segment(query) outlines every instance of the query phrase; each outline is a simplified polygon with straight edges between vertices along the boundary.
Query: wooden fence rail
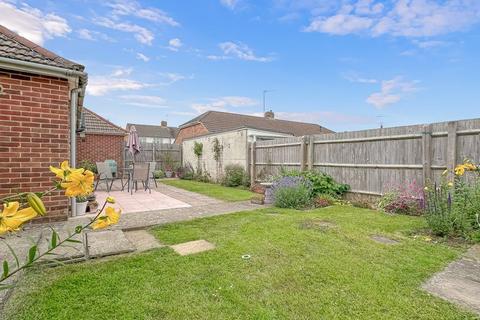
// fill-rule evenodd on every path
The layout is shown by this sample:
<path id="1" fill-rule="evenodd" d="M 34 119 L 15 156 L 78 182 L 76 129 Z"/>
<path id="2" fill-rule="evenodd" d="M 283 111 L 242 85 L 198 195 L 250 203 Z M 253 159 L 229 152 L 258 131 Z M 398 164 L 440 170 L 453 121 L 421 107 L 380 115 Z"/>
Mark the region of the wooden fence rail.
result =
<path id="1" fill-rule="evenodd" d="M 250 173 L 252 181 L 261 181 L 269 175 L 276 175 L 281 168 L 304 170 L 309 169 L 316 169 L 326 172 L 340 182 L 349 184 L 353 192 L 379 196 L 393 187 L 413 182 L 422 185 L 427 182 L 438 181 L 445 169 L 453 170 L 457 163 L 461 163 L 467 158 L 480 163 L 480 119 L 467 120 L 367 130 L 312 136 L 285 138 L 267 141 L 258 141 L 250 145 Z"/>

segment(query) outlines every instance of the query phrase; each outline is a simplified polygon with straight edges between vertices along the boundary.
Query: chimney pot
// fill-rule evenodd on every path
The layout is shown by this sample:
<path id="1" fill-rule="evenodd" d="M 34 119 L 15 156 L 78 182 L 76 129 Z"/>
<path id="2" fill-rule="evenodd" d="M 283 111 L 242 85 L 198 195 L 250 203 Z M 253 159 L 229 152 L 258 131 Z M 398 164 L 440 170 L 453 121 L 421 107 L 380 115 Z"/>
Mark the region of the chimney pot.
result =
<path id="1" fill-rule="evenodd" d="M 268 110 L 270 111 L 265 112 L 264 117 L 267 119 L 274 119 L 274 112 L 272 110 Z"/>
<path id="2" fill-rule="evenodd" d="M 161 126 L 163 127 L 167 127 L 167 121 L 161 121 Z"/>

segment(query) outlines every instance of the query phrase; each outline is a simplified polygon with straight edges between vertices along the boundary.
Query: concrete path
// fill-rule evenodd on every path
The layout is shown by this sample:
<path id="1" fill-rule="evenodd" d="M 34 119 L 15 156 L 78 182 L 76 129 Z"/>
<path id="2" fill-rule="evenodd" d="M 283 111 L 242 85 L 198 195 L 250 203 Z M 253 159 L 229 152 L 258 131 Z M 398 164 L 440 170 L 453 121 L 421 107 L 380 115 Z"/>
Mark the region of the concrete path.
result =
<path id="1" fill-rule="evenodd" d="M 467 308 L 480 315 L 480 245 L 476 245 L 471 248 L 468 251 L 461 259 L 451 263 L 441 272 L 435 275 L 423 285 L 423 288 L 432 294 Z"/>

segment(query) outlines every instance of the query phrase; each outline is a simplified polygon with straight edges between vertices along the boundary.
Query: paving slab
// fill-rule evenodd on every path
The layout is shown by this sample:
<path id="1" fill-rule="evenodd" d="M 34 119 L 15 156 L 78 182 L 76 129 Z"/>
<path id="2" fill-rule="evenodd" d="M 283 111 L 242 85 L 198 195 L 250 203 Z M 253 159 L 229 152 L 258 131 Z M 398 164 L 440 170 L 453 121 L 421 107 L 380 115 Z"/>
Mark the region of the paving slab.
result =
<path id="1" fill-rule="evenodd" d="M 135 247 L 126 237 L 123 231 L 119 230 L 108 230 L 104 231 L 100 231 L 88 232 L 86 235 L 87 244 L 88 248 L 87 253 L 89 258 L 94 258 L 106 256 L 126 253 L 135 251 Z"/>
<path id="2" fill-rule="evenodd" d="M 469 250 L 462 258 L 449 264 L 443 271 L 436 274 L 422 286 L 426 290 L 432 294 L 439 297 L 467 308 L 480 315 L 480 245 L 476 245 Z"/>
<path id="3" fill-rule="evenodd" d="M 192 241 L 179 244 L 170 246 L 171 248 L 179 254 L 183 256 L 197 253 L 201 252 L 215 249 L 215 245 L 205 240 L 195 240 L 197 241 Z"/>
<path id="4" fill-rule="evenodd" d="M 383 236 L 377 235 L 374 235 L 370 236 L 371 239 L 379 243 L 390 245 L 398 244 L 399 242 L 399 241 Z"/>
<path id="5" fill-rule="evenodd" d="M 138 252 L 141 252 L 157 248 L 164 247 L 153 235 L 146 230 L 134 230 L 130 231 L 127 231 L 123 233 L 129 241 L 133 244 Z"/>

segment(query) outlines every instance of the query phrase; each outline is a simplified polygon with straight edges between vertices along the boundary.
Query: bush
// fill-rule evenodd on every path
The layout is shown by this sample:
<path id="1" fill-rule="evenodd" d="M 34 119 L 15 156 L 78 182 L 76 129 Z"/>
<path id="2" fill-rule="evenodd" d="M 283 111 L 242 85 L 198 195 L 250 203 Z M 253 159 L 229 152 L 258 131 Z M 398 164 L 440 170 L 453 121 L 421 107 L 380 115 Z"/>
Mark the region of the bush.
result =
<path id="1" fill-rule="evenodd" d="M 480 223 L 479 219 L 480 207 L 480 172 L 478 167 L 467 161 L 465 163 L 456 167 L 454 172 L 456 176 L 454 182 L 448 182 L 445 176 L 448 172 L 444 171 L 444 176 L 439 185 L 435 185 L 426 187 L 426 218 L 428 223 L 434 234 L 441 236 L 460 237 L 470 240 L 480 241 Z M 467 171 L 473 171 L 475 176 L 470 183 L 466 181 L 464 176 Z"/>
<path id="2" fill-rule="evenodd" d="M 415 181 L 404 186 L 399 186 L 392 188 L 392 190 L 384 194 L 379 201 L 377 205 L 379 209 L 389 213 L 411 215 L 419 216 L 423 214 L 425 208 L 423 190 Z"/>
<path id="3" fill-rule="evenodd" d="M 316 170 L 312 170 L 301 172 L 297 170 L 288 170 L 282 169 L 280 176 L 285 177 L 296 177 L 300 176 L 310 181 L 312 185 L 312 195 L 327 194 L 337 197 L 341 196 L 349 190 L 350 190 L 350 186 L 346 184 L 337 183 L 331 176 L 325 173 Z"/>
<path id="4" fill-rule="evenodd" d="M 319 195 L 314 198 L 314 206 L 317 208 L 321 208 L 330 206 L 336 203 L 336 199 L 332 196 L 327 194 L 321 194 L 323 195 Z"/>
<path id="5" fill-rule="evenodd" d="M 439 236 L 460 237 L 469 240 L 480 241 L 480 222 L 479 218 L 480 210 L 480 172 L 477 167 L 467 161 L 464 165 L 459 165 L 455 170 L 456 176 L 454 182 L 448 182 L 445 175 L 439 184 L 425 187 L 426 211 L 426 220 L 433 233 Z M 473 171 L 476 176 L 471 182 L 467 182 L 464 177 L 465 171 Z"/>
<path id="6" fill-rule="evenodd" d="M 211 182 L 211 178 L 210 174 L 206 171 L 199 170 L 193 174 L 193 180 L 195 180 L 201 182 L 207 183 Z"/>
<path id="7" fill-rule="evenodd" d="M 194 178 L 194 170 L 191 164 L 189 162 L 182 167 L 177 171 L 178 178 L 186 180 L 193 180 Z"/>
<path id="8" fill-rule="evenodd" d="M 78 167 L 83 169 L 88 170 L 96 174 L 98 173 L 97 169 L 96 164 L 88 160 L 82 160 L 79 165 Z"/>
<path id="9" fill-rule="evenodd" d="M 282 177 L 273 183 L 272 187 L 272 191 L 274 199 L 274 206 L 282 208 L 287 208 L 302 209 L 306 207 L 311 205 L 312 201 L 312 185 L 310 181 L 302 177 Z"/>
<path id="10" fill-rule="evenodd" d="M 160 179 L 165 177 L 165 172 L 164 174 L 163 170 L 155 170 L 153 174 L 155 179 Z"/>
<path id="11" fill-rule="evenodd" d="M 250 180 L 248 175 L 242 166 L 234 164 L 230 164 L 232 165 L 227 165 L 224 170 L 225 170 L 225 173 L 222 179 L 222 185 L 229 187 L 233 187 L 242 186 L 248 187 L 250 184 Z"/>

